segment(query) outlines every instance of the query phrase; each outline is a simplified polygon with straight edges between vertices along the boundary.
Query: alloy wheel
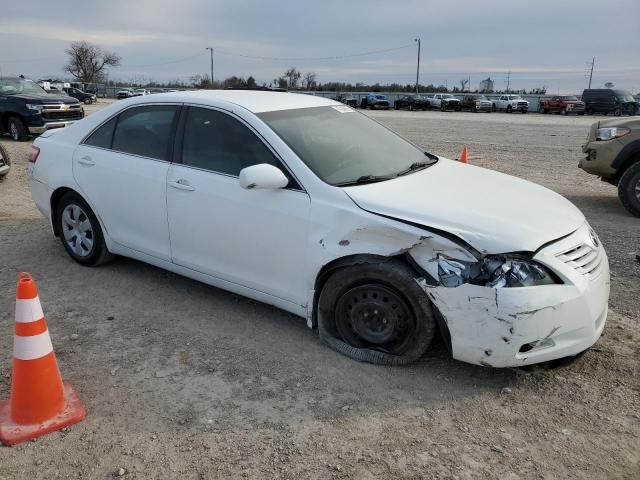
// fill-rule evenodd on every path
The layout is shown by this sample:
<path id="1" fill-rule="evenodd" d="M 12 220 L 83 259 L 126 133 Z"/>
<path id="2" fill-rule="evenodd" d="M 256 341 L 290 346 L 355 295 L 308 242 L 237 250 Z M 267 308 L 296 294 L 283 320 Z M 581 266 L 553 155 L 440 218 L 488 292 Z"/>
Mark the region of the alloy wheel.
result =
<path id="1" fill-rule="evenodd" d="M 11 122 L 10 125 L 10 138 L 11 136 L 12 140 L 17 141 L 19 140 L 19 133 L 17 125 L 16 126 L 15 122 Z"/>
<path id="2" fill-rule="evenodd" d="M 66 242 L 69 247 L 74 254 L 80 257 L 85 257 L 91 254 L 93 249 L 95 237 L 91 221 L 85 211 L 78 204 L 69 204 L 64 209 L 61 218 L 63 235 Z"/>

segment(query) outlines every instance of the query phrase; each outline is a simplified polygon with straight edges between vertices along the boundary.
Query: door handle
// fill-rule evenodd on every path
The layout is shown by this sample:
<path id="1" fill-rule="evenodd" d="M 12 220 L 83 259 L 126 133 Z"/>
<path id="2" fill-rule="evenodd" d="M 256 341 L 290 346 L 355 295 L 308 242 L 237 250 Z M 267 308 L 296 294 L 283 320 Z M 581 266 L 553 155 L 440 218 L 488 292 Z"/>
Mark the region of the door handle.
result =
<path id="1" fill-rule="evenodd" d="M 180 179 L 176 181 L 172 181 L 168 182 L 169 186 L 170 186 L 177 189 L 188 191 L 193 191 L 196 189 L 187 180 L 183 179 Z"/>
<path id="2" fill-rule="evenodd" d="M 83 156 L 78 159 L 78 163 L 82 165 L 88 166 L 92 166 L 96 164 L 95 163 L 89 156 Z"/>

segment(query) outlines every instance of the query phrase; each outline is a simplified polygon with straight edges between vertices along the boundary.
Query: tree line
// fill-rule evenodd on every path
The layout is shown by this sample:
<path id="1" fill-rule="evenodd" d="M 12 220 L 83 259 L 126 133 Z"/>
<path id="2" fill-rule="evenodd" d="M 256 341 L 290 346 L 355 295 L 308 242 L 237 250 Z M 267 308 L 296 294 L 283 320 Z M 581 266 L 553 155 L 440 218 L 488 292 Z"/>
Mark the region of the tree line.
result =
<path id="1" fill-rule="evenodd" d="M 62 69 L 77 81 L 87 83 L 102 83 L 111 86 L 124 86 L 170 88 L 212 88 L 216 89 L 235 88 L 280 88 L 291 90 L 354 92 L 393 92 L 416 93 L 416 84 L 382 83 L 371 84 L 360 82 L 353 84 L 349 82 L 319 82 L 315 72 L 301 72 L 294 66 L 287 68 L 282 74 L 268 82 L 257 83 L 254 77 L 231 76 L 222 80 L 212 80 L 208 74 L 194 74 L 186 81 L 177 79 L 172 81 L 162 82 L 151 81 L 143 77 L 133 78 L 128 81 L 108 81 L 109 68 L 121 66 L 121 57 L 115 53 L 107 51 L 98 46 L 85 41 L 72 42 L 65 51 L 69 60 Z M 450 88 L 446 85 L 418 84 L 418 92 L 455 93 L 472 92 L 468 79 L 461 79 L 458 84 Z M 548 87 L 544 86 L 531 89 L 509 90 L 509 93 L 545 95 Z M 506 93 L 502 90 L 484 90 L 474 89 L 475 93 Z"/>

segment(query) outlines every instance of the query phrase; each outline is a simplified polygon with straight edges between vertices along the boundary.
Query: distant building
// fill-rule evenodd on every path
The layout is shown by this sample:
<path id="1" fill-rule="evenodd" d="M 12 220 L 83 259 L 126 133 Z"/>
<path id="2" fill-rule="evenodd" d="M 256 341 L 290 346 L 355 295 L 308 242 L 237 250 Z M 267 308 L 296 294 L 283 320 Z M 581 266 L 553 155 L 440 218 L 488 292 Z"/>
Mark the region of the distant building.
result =
<path id="1" fill-rule="evenodd" d="M 479 86 L 479 90 L 482 92 L 490 92 L 494 90 L 494 82 L 489 76 L 488 78 L 481 81 Z"/>

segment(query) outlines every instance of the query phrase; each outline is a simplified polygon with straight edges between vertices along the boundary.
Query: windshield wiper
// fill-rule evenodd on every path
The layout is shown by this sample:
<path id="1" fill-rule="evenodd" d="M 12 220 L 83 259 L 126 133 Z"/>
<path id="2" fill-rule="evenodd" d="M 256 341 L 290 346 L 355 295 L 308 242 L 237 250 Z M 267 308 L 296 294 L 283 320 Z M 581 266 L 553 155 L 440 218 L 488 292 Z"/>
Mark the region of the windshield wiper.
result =
<path id="1" fill-rule="evenodd" d="M 383 176 L 368 175 L 364 175 L 356 179 L 339 183 L 333 185 L 338 186 L 347 186 L 360 185 L 370 183 L 372 183 L 389 180 L 393 177 Z"/>
<path id="2" fill-rule="evenodd" d="M 409 167 L 404 170 L 397 173 L 396 176 L 401 176 L 429 167 L 433 165 L 437 162 L 437 158 L 431 159 L 427 161 L 413 162 Z"/>

